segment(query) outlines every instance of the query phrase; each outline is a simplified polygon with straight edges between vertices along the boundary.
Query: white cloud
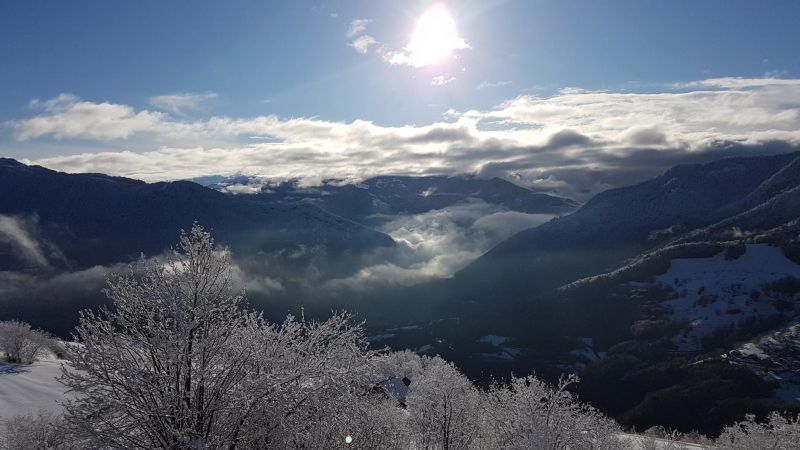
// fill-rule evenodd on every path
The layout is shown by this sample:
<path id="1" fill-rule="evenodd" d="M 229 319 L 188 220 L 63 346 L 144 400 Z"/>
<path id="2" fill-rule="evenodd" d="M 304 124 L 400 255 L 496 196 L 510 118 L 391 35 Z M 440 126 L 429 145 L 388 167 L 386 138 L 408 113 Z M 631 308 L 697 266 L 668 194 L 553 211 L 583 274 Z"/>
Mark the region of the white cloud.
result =
<path id="1" fill-rule="evenodd" d="M 361 35 L 352 41 L 349 45 L 353 48 L 359 53 L 364 54 L 368 53 L 370 47 L 377 45 L 378 43 L 372 36 L 368 35 Z"/>
<path id="2" fill-rule="evenodd" d="M 49 263 L 38 240 L 29 232 L 25 223 L 16 217 L 4 215 L 0 215 L 0 244 L 4 244 L 9 245 L 14 252 L 22 259 L 39 267 L 48 267 Z"/>
<path id="3" fill-rule="evenodd" d="M 184 116 L 191 112 L 196 111 L 217 98 L 217 94 L 213 92 L 204 92 L 202 93 L 180 93 L 150 97 L 149 103 L 158 109 L 170 112 L 180 116 Z"/>
<path id="4" fill-rule="evenodd" d="M 343 289 L 366 290 L 391 286 L 405 286 L 432 279 L 449 277 L 495 245 L 521 230 L 539 225 L 552 218 L 552 215 L 512 212 L 480 200 L 474 200 L 442 209 L 429 211 L 421 214 L 396 216 L 378 229 L 388 234 L 399 244 L 392 254 L 381 254 L 384 259 L 375 264 L 368 265 L 351 276 L 328 281 L 325 285 L 332 289 Z"/>
<path id="5" fill-rule="evenodd" d="M 368 54 L 370 47 L 375 47 L 377 55 L 385 62 L 391 65 L 405 65 L 418 68 L 442 63 L 449 59 L 454 58 L 457 52 L 471 48 L 469 44 L 458 34 L 455 23 L 446 8 L 442 5 L 435 5 L 419 17 L 414 31 L 409 41 L 404 46 L 382 42 L 370 35 L 362 35 L 367 29 L 367 25 L 372 21 L 368 19 L 356 19 L 351 21 L 346 36 L 351 39 L 349 45 L 362 54 Z"/>
<path id="6" fill-rule="evenodd" d="M 161 123 L 163 117 L 161 113 L 148 111 L 135 111 L 131 106 L 109 103 L 96 103 L 81 101 L 78 97 L 68 94 L 62 94 L 55 98 L 44 102 L 35 100 L 30 103 L 30 107 L 43 109 L 46 113 L 23 121 L 10 122 L 16 139 L 22 141 L 49 135 L 56 138 L 109 139 L 124 139 L 135 133 L 153 128 Z"/>
<path id="7" fill-rule="evenodd" d="M 222 188 L 221 190 L 228 193 L 233 194 L 253 194 L 261 192 L 263 185 L 257 184 L 231 184 Z"/>
<path id="8" fill-rule="evenodd" d="M 450 83 L 456 80 L 456 79 L 457 78 L 448 76 L 441 75 L 439 76 L 433 77 L 431 81 L 431 85 L 436 86 L 442 86 Z"/>
<path id="9" fill-rule="evenodd" d="M 488 81 L 484 81 L 480 83 L 477 87 L 477 89 L 483 89 L 501 87 L 511 85 L 512 83 L 511 81 L 503 80 L 499 81 L 492 82 Z"/>
<path id="10" fill-rule="evenodd" d="M 371 21 L 371 19 L 355 19 L 350 22 L 347 33 L 347 37 L 354 37 L 359 34 L 365 31 L 368 25 Z"/>
<path id="11" fill-rule="evenodd" d="M 380 174 L 478 173 L 482 176 L 496 176 L 585 198 L 601 189 L 636 181 L 636 177 L 649 176 L 681 161 L 682 157 L 718 148 L 721 142 L 755 145 L 778 140 L 800 145 L 800 80 L 753 80 L 721 81 L 717 79 L 696 82 L 698 87 L 652 93 L 584 91 L 579 89 L 563 90 L 549 97 L 519 96 L 487 110 L 450 111 L 442 121 L 420 126 L 382 126 L 368 121 L 334 122 L 311 118 L 281 118 L 273 115 L 242 118 L 219 116 L 203 120 L 187 120 L 119 104 L 86 102 L 69 95 L 32 103 L 36 116 L 10 123 L 18 141 L 42 137 L 101 140 L 108 151 L 60 155 L 28 161 L 56 169 L 74 172 L 101 172 L 153 181 L 241 173 L 279 179 L 300 178 L 309 183 L 326 178 L 355 179 Z M 248 135 L 263 137 L 266 142 L 247 140 Z"/>
<path id="12" fill-rule="evenodd" d="M 767 77 L 763 78 L 722 77 L 684 83 L 677 83 L 673 85 L 678 88 L 690 88 L 705 87 L 721 89 L 732 89 L 755 88 L 771 86 L 787 86 L 800 87 L 800 79 L 788 79 Z"/>

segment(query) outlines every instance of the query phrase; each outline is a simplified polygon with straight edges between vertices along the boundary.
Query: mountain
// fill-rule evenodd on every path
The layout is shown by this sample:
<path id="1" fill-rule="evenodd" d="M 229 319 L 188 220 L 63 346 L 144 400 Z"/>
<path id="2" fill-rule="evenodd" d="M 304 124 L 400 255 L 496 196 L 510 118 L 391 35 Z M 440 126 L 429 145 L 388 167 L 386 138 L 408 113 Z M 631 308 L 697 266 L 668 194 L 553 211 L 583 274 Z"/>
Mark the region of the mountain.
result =
<path id="1" fill-rule="evenodd" d="M 271 202 L 302 203 L 312 204 L 332 213 L 358 222 L 374 225 L 387 217 L 402 214 L 417 214 L 454 205 L 469 199 L 478 199 L 511 211 L 541 214 L 560 214 L 573 211 L 579 204 L 569 199 L 528 189 L 499 178 L 483 179 L 470 176 L 385 176 L 371 178 L 357 184 L 342 184 L 330 180 L 314 187 L 301 187 L 295 182 L 269 184 L 247 177 L 238 176 L 229 178 L 209 177 L 200 180 L 215 189 L 226 192 L 254 192 L 253 197 L 264 199 Z"/>
<path id="2" fill-rule="evenodd" d="M 70 265 L 78 268 L 131 260 L 143 252 L 150 254 L 162 251 L 174 243 L 179 229 L 189 229 L 194 221 L 212 230 L 219 241 L 246 252 L 271 251 L 301 246 L 321 247 L 332 255 L 394 245 L 390 237 L 349 220 L 322 210 L 312 204 L 271 202 L 246 196 L 233 196 L 187 181 L 151 183 L 99 174 L 66 174 L 35 166 L 29 166 L 10 159 L 0 159 L 0 214 L 34 218 L 43 238 L 57 247 Z"/>
<path id="3" fill-rule="evenodd" d="M 756 209 L 750 215 L 762 217 L 772 217 L 779 222 L 795 215 L 794 191 L 786 189 L 787 179 L 794 179 L 782 169 L 790 166 L 796 176 L 799 152 L 772 156 L 729 158 L 710 163 L 678 166 L 651 180 L 632 186 L 609 190 L 597 195 L 574 213 L 554 219 L 538 227 L 522 231 L 498 245 L 457 274 L 451 286 L 457 296 L 483 302 L 519 300 L 557 287 L 583 277 L 607 271 L 642 252 L 696 229 L 706 227 L 757 208 L 771 208 L 760 215 Z"/>
<path id="4" fill-rule="evenodd" d="M 643 430 L 655 425 L 713 434 L 748 411 L 762 413 L 779 408 L 800 411 L 800 380 L 784 375 L 794 367 L 797 322 L 800 318 L 800 153 L 724 159 L 705 164 L 678 166 L 646 182 L 601 193 L 574 212 L 508 238 L 451 278 L 411 289 L 401 297 L 406 310 L 436 312 L 441 321 L 408 320 L 421 326 L 419 334 L 392 337 L 419 348 L 431 347 L 455 361 L 471 378 L 488 382 L 509 373 L 535 372 L 555 379 L 565 371 L 581 372 L 580 395 L 628 426 Z M 512 343 L 513 355 L 488 361 L 485 356 L 491 350 L 480 342 L 485 336 L 499 336 Z"/>

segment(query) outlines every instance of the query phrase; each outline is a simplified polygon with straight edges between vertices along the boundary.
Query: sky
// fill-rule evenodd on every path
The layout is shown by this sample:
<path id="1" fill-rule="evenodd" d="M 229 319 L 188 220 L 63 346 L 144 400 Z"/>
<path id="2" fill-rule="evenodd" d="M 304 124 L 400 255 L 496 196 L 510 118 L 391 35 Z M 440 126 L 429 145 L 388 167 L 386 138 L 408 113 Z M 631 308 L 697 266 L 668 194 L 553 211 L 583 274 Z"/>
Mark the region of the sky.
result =
<path id="1" fill-rule="evenodd" d="M 239 173 L 279 179 L 296 178 L 309 185 L 330 178 L 352 180 L 380 174 L 472 174 L 498 177 L 583 200 L 594 193 L 655 174 L 673 164 L 732 154 L 789 151 L 800 141 L 800 1 L 684 0 L 554 1 L 538 0 L 393 1 L 383 0 L 301 1 L 20 1 L 8 0 L 0 4 L 0 155 L 69 172 L 100 172 L 154 181 Z"/>

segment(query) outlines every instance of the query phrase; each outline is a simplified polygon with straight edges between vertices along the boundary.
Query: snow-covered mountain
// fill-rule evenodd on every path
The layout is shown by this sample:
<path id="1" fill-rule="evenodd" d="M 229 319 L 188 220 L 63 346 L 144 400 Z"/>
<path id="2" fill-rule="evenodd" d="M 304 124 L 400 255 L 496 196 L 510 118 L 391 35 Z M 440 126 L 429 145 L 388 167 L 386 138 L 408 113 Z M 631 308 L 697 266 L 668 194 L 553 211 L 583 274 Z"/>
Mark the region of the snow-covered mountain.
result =
<path id="1" fill-rule="evenodd" d="M 794 323 L 743 344 L 722 356 L 735 365 L 742 365 L 767 380 L 778 385 L 773 395 L 788 403 L 800 403 L 800 323 Z"/>
<path id="2" fill-rule="evenodd" d="M 458 273 L 452 287 L 459 297 L 467 296 L 476 301 L 510 301 L 521 300 L 586 276 L 608 271 L 641 253 L 682 236 L 691 231 L 714 225 L 728 229 L 735 225 L 758 229 L 770 228 L 797 217 L 795 193 L 786 186 L 800 186 L 799 152 L 774 156 L 731 158 L 704 164 L 678 166 L 651 180 L 632 186 L 602 192 L 575 212 L 555 219 L 538 227 L 522 231 L 500 244 Z"/>

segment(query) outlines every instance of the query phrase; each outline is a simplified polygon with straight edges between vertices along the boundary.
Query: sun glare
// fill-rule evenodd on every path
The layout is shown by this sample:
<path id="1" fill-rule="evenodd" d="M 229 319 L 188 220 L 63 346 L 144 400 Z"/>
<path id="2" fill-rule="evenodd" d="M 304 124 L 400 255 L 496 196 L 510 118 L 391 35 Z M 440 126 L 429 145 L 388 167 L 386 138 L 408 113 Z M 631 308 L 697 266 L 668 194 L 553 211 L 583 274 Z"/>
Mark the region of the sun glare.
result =
<path id="1" fill-rule="evenodd" d="M 426 11 L 418 20 L 410 41 L 406 48 L 413 64 L 418 67 L 438 64 L 451 56 L 454 50 L 469 48 L 466 42 L 458 36 L 455 22 L 448 10 L 443 5 L 437 5 Z"/>

